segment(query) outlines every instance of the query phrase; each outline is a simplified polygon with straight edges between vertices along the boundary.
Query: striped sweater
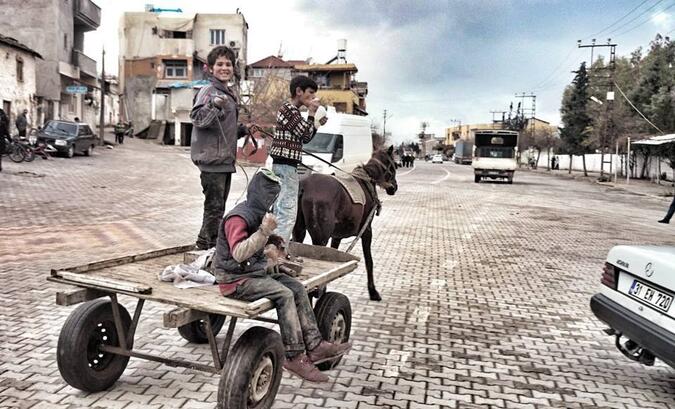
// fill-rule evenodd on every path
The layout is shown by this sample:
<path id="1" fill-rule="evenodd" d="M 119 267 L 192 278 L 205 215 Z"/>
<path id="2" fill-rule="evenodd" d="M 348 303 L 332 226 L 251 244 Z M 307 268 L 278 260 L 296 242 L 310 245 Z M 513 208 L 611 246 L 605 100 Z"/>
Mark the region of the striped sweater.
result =
<path id="1" fill-rule="evenodd" d="M 314 125 L 314 118 L 311 116 L 306 119 L 303 118 L 298 108 L 287 100 L 280 108 L 277 114 L 277 122 L 275 132 L 275 136 L 269 151 L 274 163 L 296 166 L 301 162 L 302 156 L 302 145 L 311 141 L 316 133 L 316 129 Z"/>

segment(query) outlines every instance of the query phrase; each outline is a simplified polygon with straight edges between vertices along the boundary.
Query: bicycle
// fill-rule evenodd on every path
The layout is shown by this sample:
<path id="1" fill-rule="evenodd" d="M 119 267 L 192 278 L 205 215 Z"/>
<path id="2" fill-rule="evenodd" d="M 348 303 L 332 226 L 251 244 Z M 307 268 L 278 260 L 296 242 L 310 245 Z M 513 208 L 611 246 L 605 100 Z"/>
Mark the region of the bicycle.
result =
<path id="1" fill-rule="evenodd" d="M 35 158 L 36 155 L 38 155 L 44 159 L 47 160 L 51 158 L 50 153 L 58 152 L 54 147 L 43 142 L 38 141 L 37 136 L 37 131 L 34 127 L 29 134 L 28 140 L 21 140 L 20 142 L 26 150 L 26 155 L 24 160 L 27 162 L 32 162 Z"/>
<path id="2" fill-rule="evenodd" d="M 5 153 L 14 163 L 19 163 L 25 160 L 27 154 L 27 150 L 17 139 L 13 138 L 9 138 L 5 137 Z"/>

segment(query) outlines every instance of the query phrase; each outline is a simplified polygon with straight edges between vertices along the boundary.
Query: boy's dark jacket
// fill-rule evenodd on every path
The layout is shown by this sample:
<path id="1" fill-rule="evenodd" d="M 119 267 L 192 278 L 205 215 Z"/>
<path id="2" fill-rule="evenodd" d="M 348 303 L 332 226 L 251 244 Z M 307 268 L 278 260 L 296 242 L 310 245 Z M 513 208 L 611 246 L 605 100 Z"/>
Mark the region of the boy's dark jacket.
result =
<path id="1" fill-rule="evenodd" d="M 262 248 L 246 261 L 239 263 L 232 257 L 224 227 L 225 221 L 234 216 L 238 216 L 244 219 L 247 225 L 248 238 L 259 229 L 263 218 L 277 199 L 280 191 L 279 183 L 268 178 L 261 172 L 257 172 L 251 180 L 247 189 L 247 200 L 237 205 L 224 217 L 219 229 L 214 260 L 214 270 L 217 283 L 228 283 L 246 277 L 265 277 L 265 270 L 267 261 Z"/>
<path id="2" fill-rule="evenodd" d="M 209 79 L 210 83 L 202 88 L 196 96 L 190 116 L 193 124 L 193 128 L 191 136 L 191 158 L 193 162 L 202 172 L 235 172 L 235 167 L 237 147 L 237 139 L 246 134 L 246 128 L 242 125 L 238 125 L 238 99 L 230 89 L 212 75 Z M 213 99 L 217 96 L 223 97 L 227 103 L 221 108 L 213 104 Z"/>

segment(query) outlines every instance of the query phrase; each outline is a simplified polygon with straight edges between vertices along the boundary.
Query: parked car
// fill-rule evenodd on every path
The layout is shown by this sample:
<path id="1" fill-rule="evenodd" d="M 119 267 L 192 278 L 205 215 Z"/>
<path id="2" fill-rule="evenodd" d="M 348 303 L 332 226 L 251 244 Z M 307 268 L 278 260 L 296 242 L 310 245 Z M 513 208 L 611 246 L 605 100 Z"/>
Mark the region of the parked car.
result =
<path id="1" fill-rule="evenodd" d="M 38 131 L 37 137 L 39 141 L 53 147 L 60 153 L 64 154 L 69 158 L 73 157 L 75 153 L 82 153 L 89 157 L 98 142 L 98 138 L 93 132 L 88 124 L 84 123 L 60 120 L 51 120 L 46 123 L 44 127 Z"/>
<path id="2" fill-rule="evenodd" d="M 434 163 L 443 163 L 443 158 L 441 154 L 435 154 L 432 158 L 431 162 Z"/>
<path id="3" fill-rule="evenodd" d="M 672 307 L 675 290 L 675 247 L 665 246 L 634 246 L 622 245 L 614 247 L 609 251 L 602 275 L 601 281 L 603 285 L 600 292 L 591 298 L 590 306 L 595 316 L 609 326 L 605 333 L 615 336 L 615 346 L 628 358 L 646 365 L 653 365 L 656 357 L 675 368 L 675 311 Z"/>

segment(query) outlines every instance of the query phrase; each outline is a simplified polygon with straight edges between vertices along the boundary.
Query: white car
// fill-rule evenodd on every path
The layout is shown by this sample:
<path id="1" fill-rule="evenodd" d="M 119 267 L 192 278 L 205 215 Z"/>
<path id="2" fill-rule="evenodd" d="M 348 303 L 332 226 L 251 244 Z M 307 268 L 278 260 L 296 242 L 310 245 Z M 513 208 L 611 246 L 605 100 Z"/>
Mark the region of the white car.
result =
<path id="1" fill-rule="evenodd" d="M 437 154 L 433 156 L 431 162 L 434 163 L 443 163 L 443 159 L 441 154 Z"/>
<path id="2" fill-rule="evenodd" d="M 613 247 L 608 254 L 601 280 L 602 290 L 591 298 L 590 306 L 595 316 L 608 325 L 607 334 L 615 336 L 615 345 L 628 358 L 646 365 L 653 365 L 655 356 L 675 368 L 675 309 L 672 305 L 675 294 L 675 247 L 663 246 L 622 246 Z"/>

